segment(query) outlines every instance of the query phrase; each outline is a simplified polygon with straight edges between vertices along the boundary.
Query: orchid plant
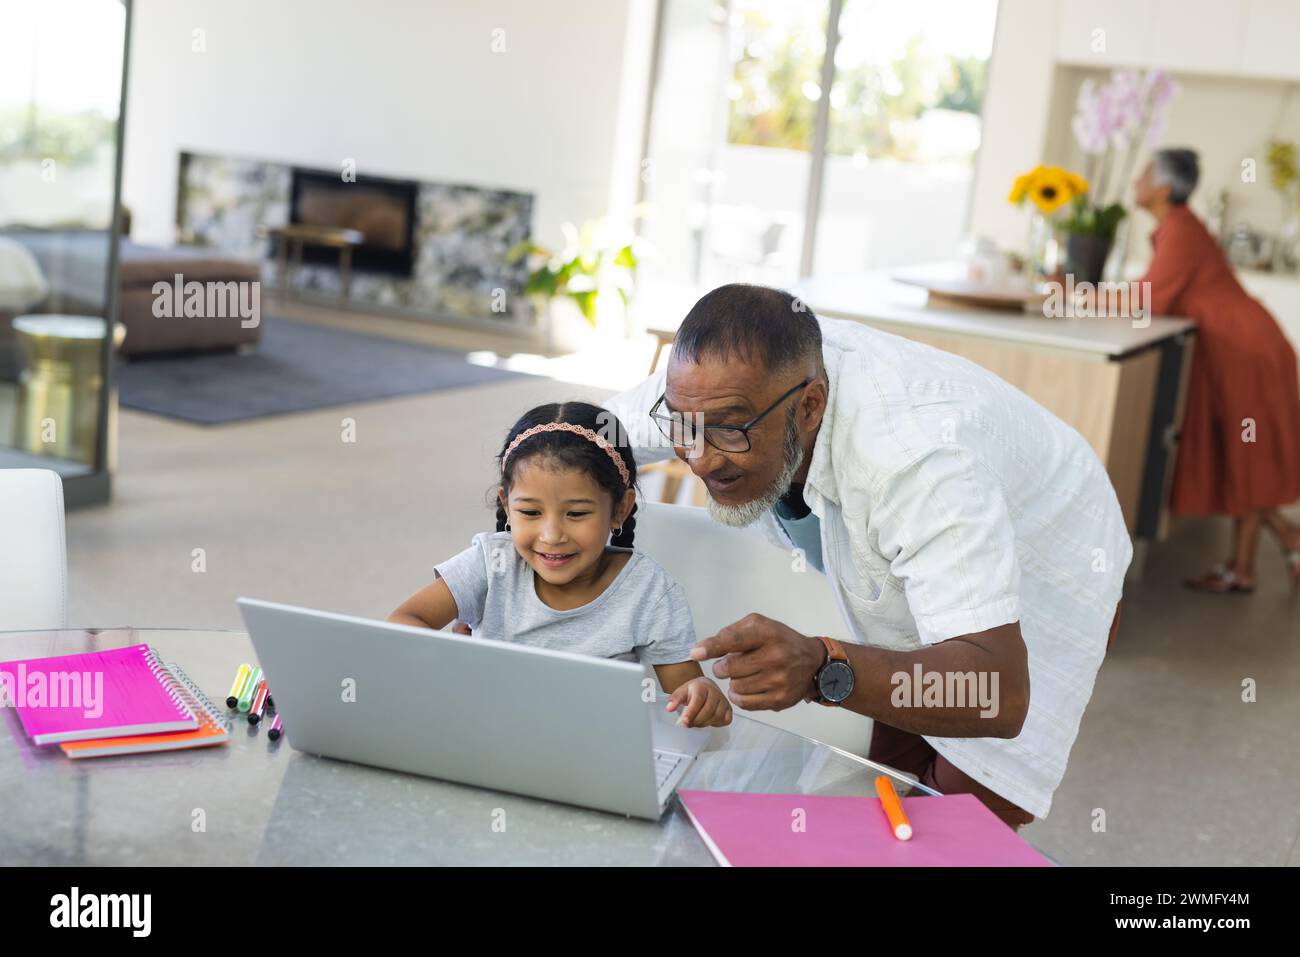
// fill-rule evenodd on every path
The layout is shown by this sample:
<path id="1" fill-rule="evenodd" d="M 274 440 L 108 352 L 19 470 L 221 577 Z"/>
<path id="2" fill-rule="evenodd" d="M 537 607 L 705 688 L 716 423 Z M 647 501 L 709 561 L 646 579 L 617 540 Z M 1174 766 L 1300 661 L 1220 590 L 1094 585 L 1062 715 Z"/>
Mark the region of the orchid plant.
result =
<path id="1" fill-rule="evenodd" d="M 1096 187 L 1074 198 L 1071 213 L 1059 226 L 1066 231 L 1113 239 L 1125 212 L 1121 201 L 1132 176 L 1139 154 L 1159 141 L 1165 129 L 1169 105 L 1178 91 L 1178 85 L 1163 71 L 1153 70 L 1143 75 L 1135 70 L 1115 71 L 1107 82 L 1100 84 L 1089 78 L 1081 84 L 1072 128 L 1075 138 L 1086 155 L 1084 178 Z"/>

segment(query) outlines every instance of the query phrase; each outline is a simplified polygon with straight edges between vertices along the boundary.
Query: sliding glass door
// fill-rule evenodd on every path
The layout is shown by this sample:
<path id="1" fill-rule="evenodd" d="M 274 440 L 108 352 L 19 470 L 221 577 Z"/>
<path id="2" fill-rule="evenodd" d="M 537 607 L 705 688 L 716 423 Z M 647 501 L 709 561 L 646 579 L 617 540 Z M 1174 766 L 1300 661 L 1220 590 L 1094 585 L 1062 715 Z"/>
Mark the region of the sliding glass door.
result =
<path id="1" fill-rule="evenodd" d="M 808 274 L 856 272 L 955 256 L 964 238 L 980 127 L 980 109 L 996 17 L 996 0 L 730 0 L 664 0 L 644 180 L 647 216 L 642 234 L 654 251 L 641 286 L 653 295 L 671 285 L 685 298 L 729 280 L 789 285 Z"/>
<path id="2" fill-rule="evenodd" d="M 689 294 L 730 280 L 782 285 L 798 279 L 810 173 L 812 169 L 817 97 L 826 37 L 828 2 L 787 3 L 780 0 L 735 0 L 727 5 L 705 0 L 669 0 L 663 6 L 662 35 L 644 177 L 647 214 L 641 233 L 652 251 L 646 270 L 651 287 L 671 284 Z"/>
<path id="3" fill-rule="evenodd" d="M 63 475 L 66 502 L 75 504 L 108 499 L 112 416 L 113 278 L 116 260 L 124 69 L 130 7 L 121 0 L 2 0 L 0 22 L 0 467 L 50 468 Z"/>
<path id="4" fill-rule="evenodd" d="M 996 0 L 844 0 L 835 58 L 835 78 L 829 98 L 828 132 L 812 268 L 822 274 L 840 274 L 957 257 L 966 233 L 975 160 L 981 136 L 980 111 L 996 16 Z"/>

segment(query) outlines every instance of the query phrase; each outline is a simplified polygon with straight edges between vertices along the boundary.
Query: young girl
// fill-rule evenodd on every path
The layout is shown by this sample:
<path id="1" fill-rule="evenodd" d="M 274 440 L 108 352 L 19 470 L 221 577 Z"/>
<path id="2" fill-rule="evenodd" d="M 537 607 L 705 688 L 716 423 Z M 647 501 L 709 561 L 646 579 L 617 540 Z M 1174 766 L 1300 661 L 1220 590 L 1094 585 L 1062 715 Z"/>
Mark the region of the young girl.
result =
<path id="1" fill-rule="evenodd" d="M 457 619 L 490 638 L 604 657 L 633 659 L 653 665 L 662 688 L 671 695 L 667 711 L 680 711 L 678 723 L 687 726 L 723 726 L 731 723 L 731 703 L 688 655 L 696 640 L 685 592 L 652 558 L 633 550 L 636 466 L 622 426 L 611 412 L 584 402 L 542 405 L 528 412 L 512 427 L 501 452 L 496 534 L 476 534 L 469 549 L 435 567 L 437 579 L 403 603 L 387 619 L 394 622 L 438 629 Z"/>

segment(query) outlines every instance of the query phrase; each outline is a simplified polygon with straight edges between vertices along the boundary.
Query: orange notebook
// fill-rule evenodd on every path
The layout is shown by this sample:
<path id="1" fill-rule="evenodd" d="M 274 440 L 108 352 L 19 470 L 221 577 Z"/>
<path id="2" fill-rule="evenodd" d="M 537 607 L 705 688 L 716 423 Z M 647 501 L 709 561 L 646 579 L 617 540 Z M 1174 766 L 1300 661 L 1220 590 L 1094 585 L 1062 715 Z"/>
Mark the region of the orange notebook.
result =
<path id="1" fill-rule="evenodd" d="M 185 731 L 103 738 L 62 743 L 60 747 L 68 757 L 74 759 L 186 749 L 223 744 L 230 738 L 231 723 L 213 703 L 175 663 L 167 663 L 163 666 L 174 678 L 179 696 L 190 708 L 199 722 L 199 728 Z"/>

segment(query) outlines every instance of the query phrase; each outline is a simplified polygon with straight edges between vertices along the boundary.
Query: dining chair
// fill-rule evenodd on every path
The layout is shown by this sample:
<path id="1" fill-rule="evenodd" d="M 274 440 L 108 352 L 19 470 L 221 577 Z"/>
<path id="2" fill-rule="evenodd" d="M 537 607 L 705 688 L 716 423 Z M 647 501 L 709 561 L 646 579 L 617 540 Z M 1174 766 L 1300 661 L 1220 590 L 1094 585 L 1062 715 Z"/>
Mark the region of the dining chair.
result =
<path id="1" fill-rule="evenodd" d="M 753 611 L 775 619 L 806 635 L 827 635 L 844 638 L 844 629 L 832 591 L 824 576 L 811 566 L 796 572 L 790 553 L 773 545 L 755 528 L 737 529 L 715 523 L 704 508 L 649 502 L 639 504 L 634 545 L 656 561 L 685 589 L 698 638 L 708 637 Z M 800 703 L 783 711 L 743 712 L 747 717 L 812 738 L 865 758 L 873 729 L 871 720 L 858 714 L 812 703 Z M 725 692 L 727 679 L 716 679 Z"/>

